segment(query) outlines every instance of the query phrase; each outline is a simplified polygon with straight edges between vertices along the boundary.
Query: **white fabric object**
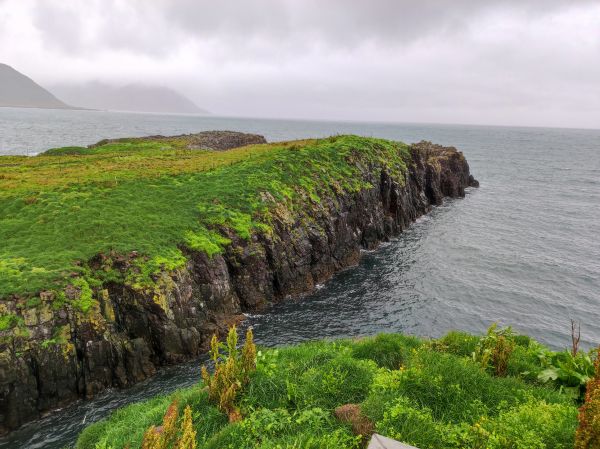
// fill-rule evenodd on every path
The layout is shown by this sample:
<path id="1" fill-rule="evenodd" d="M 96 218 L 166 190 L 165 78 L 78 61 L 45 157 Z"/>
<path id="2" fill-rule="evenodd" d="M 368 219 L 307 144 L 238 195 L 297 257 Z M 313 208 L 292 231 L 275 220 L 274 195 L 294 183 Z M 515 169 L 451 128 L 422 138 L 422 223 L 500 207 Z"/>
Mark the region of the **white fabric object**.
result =
<path id="1" fill-rule="evenodd" d="M 413 446 L 410 446 L 392 439 L 383 436 L 378 434 L 373 434 L 367 449 L 418 449 Z"/>

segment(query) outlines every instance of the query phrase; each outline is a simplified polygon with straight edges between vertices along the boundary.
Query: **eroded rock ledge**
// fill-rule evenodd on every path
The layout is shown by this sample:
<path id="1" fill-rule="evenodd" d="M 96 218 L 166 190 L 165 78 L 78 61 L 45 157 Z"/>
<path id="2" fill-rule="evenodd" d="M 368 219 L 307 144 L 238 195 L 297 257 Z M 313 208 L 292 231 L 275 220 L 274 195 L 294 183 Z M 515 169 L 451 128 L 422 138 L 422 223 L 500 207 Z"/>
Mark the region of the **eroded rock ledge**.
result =
<path id="1" fill-rule="evenodd" d="M 361 176 L 371 187 L 355 193 L 326 198 L 306 212 L 292 216 L 274 211 L 273 234 L 256 233 L 247 241 L 233 234 L 227 236 L 232 242 L 223 253 L 210 258 L 203 253 L 184 250 L 189 261 L 184 268 L 162 275 L 163 295 L 160 305 L 152 294 L 143 294 L 125 285 L 109 284 L 105 286 L 97 319 L 83 320 L 64 311 L 32 311 L 24 319 L 30 336 L 27 343 L 2 349 L 0 361 L 0 432 L 6 432 L 40 416 L 44 412 L 84 397 L 88 399 L 108 387 L 126 387 L 153 375 L 160 366 L 177 363 L 197 356 L 204 351 L 212 334 L 221 331 L 243 312 L 256 310 L 265 304 L 280 300 L 286 296 L 308 292 L 339 270 L 357 263 L 362 248 L 371 249 L 407 228 L 414 220 L 447 197 L 463 197 L 467 186 L 477 186 L 463 154 L 454 149 L 421 142 L 410 147 L 412 162 L 404 180 L 395 179 L 378 165 L 360 167 Z M 67 345 L 42 345 L 43 328 L 68 328 Z M 126 269 L 137 254 L 113 256 L 111 263 Z M 91 264 L 102 265 L 104 256 L 98 256 Z"/>

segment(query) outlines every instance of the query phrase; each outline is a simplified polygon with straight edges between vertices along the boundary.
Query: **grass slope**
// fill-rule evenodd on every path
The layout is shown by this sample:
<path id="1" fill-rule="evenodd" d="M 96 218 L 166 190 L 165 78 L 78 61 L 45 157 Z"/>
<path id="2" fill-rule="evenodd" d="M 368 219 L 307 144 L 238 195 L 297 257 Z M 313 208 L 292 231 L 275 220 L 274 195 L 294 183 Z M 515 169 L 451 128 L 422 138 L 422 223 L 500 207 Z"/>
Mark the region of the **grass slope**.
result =
<path id="1" fill-rule="evenodd" d="M 173 269 L 183 265 L 185 259 L 180 249 L 184 246 L 213 255 L 222 251 L 230 241 L 222 235 L 227 228 L 245 239 L 256 231 L 270 232 L 271 211 L 276 205 L 291 210 L 307 202 L 318 203 L 323 195 L 360 190 L 366 186 L 357 175 L 360 164 L 379 164 L 387 167 L 401 179 L 410 157 L 405 144 L 353 136 L 342 136 L 326 139 L 250 146 L 222 152 L 186 150 L 183 140 L 177 138 L 161 140 L 126 139 L 89 148 L 71 147 L 51 150 L 44 154 L 32 157 L 0 156 L 0 299 L 10 295 L 31 296 L 42 290 L 60 290 L 76 274 L 82 279 L 80 287 L 98 280 L 84 266 L 96 254 L 139 252 L 143 257 L 134 283 L 152 282 L 150 275 L 162 269 Z"/>
<path id="2" fill-rule="evenodd" d="M 286 348 L 263 350 L 258 353 L 256 370 L 237 401 L 244 419 L 230 424 L 226 416 L 209 402 L 206 391 L 200 385 L 117 410 L 107 419 L 90 426 L 81 434 L 76 445 L 77 449 L 139 448 L 145 430 L 151 425 L 159 425 L 166 408 L 176 398 L 181 409 L 191 406 L 198 448 L 272 449 L 279 448 L 360 448 L 365 439 L 353 434 L 350 426 L 337 420 L 333 412 L 336 407 L 349 403 L 360 404 L 362 412 L 373 424 L 377 432 L 424 449 L 463 448 L 518 449 L 572 449 L 577 421 L 577 407 L 573 397 L 537 383 L 537 375 L 543 368 L 537 355 L 544 347 L 525 337 L 514 337 L 515 346 L 508 359 L 507 377 L 496 377 L 492 368 L 485 369 L 471 357 L 471 352 L 490 340 L 460 333 L 452 333 L 440 340 L 428 341 L 401 335 L 385 335 L 353 341 L 314 342 Z"/>

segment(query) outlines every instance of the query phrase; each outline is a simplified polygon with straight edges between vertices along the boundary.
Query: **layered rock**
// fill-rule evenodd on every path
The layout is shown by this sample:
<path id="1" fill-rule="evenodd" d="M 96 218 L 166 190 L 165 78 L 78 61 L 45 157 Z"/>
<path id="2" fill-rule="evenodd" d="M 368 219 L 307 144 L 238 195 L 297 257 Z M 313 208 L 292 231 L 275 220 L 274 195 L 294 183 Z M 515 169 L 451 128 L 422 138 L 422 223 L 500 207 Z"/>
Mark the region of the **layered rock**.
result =
<path id="1" fill-rule="evenodd" d="M 154 374 L 160 366 L 177 363 L 197 356 L 205 349 L 213 333 L 222 331 L 243 312 L 251 311 L 290 295 L 308 292 L 339 270 L 359 262 L 361 248 L 371 249 L 407 228 L 414 220 L 447 197 L 463 197 L 467 186 L 476 185 L 464 156 L 456 150 L 422 142 L 410 148 L 412 159 L 404 179 L 397 179 L 380 165 L 360 166 L 360 174 L 368 187 L 359 191 L 322 198 L 318 204 L 310 203 L 293 213 L 285 209 L 272 211 L 273 233 L 256 233 L 249 239 L 241 239 L 231 231 L 227 236 L 231 241 L 224 253 L 209 257 L 203 253 L 184 249 L 188 262 L 183 269 L 162 273 L 157 281 L 158 290 L 141 291 L 116 283 L 103 284 L 99 302 L 85 315 L 72 309 L 53 309 L 54 298 L 43 298 L 42 304 L 22 317 L 28 334 L 0 345 L 0 430 L 5 432 L 39 416 L 43 412 L 83 397 L 88 399 L 108 387 L 127 387 Z M 89 263 L 93 267 L 108 263 L 125 271 L 139 255 L 132 253 L 127 255 L 100 255 Z"/>

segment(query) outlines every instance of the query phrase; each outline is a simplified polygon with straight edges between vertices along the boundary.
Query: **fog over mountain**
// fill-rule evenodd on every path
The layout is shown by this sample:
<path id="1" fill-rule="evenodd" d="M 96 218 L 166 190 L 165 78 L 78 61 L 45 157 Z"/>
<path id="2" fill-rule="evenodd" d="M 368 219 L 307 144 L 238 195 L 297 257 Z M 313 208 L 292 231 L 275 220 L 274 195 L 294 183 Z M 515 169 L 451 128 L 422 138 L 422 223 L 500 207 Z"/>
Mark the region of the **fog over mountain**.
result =
<path id="1" fill-rule="evenodd" d="M 0 0 L 0 51 L 1 59 L 46 86 L 98 81 L 115 87 L 141 83 L 152 86 L 168 86 L 216 115 L 263 117 L 583 127 L 597 128 L 600 121 L 600 4 L 599 0 L 458 0 L 445 2 L 437 0 L 355 0 L 260 0 L 221 2 L 206 0 L 92 0 L 86 1 Z"/>
<path id="2" fill-rule="evenodd" d="M 31 79 L 8 65 L 0 63 L 0 107 L 23 107 L 46 108 L 53 108 L 62 109 L 69 108 L 69 106 L 57 98 L 51 93 L 36 83 Z"/>
<path id="3" fill-rule="evenodd" d="M 59 84 L 52 86 L 52 91 L 69 103 L 82 107 L 94 109 L 122 111 L 177 113 L 186 113 L 207 114 L 208 112 L 200 108 L 186 97 L 167 87 L 138 84 L 130 84 L 123 86 L 114 86 L 98 82 L 91 82 L 83 84 Z"/>

